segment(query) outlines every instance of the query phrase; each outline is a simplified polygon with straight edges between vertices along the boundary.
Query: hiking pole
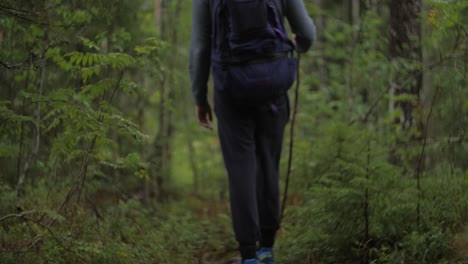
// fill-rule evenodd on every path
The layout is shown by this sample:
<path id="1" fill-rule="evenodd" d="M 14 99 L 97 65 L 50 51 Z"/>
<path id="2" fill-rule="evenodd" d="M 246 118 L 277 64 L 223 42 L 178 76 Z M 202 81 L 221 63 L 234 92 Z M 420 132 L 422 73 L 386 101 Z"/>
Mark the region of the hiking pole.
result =
<path id="1" fill-rule="evenodd" d="M 284 219 L 283 218 L 287 199 L 289 184 L 290 177 L 292 169 L 293 145 L 294 147 L 294 130 L 297 111 L 298 106 L 298 102 L 300 82 L 300 52 L 297 56 L 296 79 L 296 86 L 294 96 L 294 103 L 291 122 L 290 129 L 289 153 L 287 169 L 283 197 L 282 205 L 281 209 L 280 220 Z"/>

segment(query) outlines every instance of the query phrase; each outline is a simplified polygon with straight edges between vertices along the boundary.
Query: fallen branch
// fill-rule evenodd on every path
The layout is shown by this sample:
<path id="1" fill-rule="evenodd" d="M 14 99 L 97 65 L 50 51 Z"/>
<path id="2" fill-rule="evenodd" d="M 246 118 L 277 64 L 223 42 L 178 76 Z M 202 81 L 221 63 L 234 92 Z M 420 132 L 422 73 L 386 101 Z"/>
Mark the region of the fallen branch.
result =
<path id="1" fill-rule="evenodd" d="M 10 214 L 5 216 L 1 218 L 0 217 L 0 222 L 4 221 L 11 218 L 23 218 L 27 215 L 35 213 L 37 213 L 37 211 L 25 211 L 27 212 L 23 212 L 19 214 Z"/>
<path id="2" fill-rule="evenodd" d="M 13 214 L 7 215 L 1 218 L 0 217 L 0 222 L 8 219 L 13 218 L 19 219 L 27 222 L 31 222 L 45 229 L 52 237 L 57 244 L 65 250 L 75 255 L 82 261 L 86 262 L 87 260 L 80 255 L 69 247 L 63 244 L 61 240 L 57 237 L 50 227 L 45 224 L 42 223 L 41 220 L 36 220 L 25 216 L 31 214 L 39 212 L 37 211 L 28 211 L 20 214 Z M 28 247 L 30 247 L 36 244 L 41 238 L 35 240 L 35 242 L 31 243 Z"/>

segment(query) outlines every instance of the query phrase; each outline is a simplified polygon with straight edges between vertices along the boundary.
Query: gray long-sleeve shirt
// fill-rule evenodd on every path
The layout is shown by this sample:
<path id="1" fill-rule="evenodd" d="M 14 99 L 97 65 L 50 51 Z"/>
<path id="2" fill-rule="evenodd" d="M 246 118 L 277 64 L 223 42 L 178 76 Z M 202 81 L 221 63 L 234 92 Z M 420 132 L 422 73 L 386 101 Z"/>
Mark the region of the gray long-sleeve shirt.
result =
<path id="1" fill-rule="evenodd" d="M 198 106 L 203 106 L 208 104 L 207 95 L 207 87 L 211 66 L 212 24 L 210 10 L 210 1 L 214 0 L 192 0 L 192 29 L 190 53 L 190 72 L 192 91 L 195 101 Z M 307 51 L 313 43 L 316 37 L 316 31 L 315 26 L 312 20 L 308 15 L 306 9 L 302 0 L 274 0 L 280 2 L 281 10 L 282 15 L 286 17 L 291 27 L 292 31 L 295 35 L 296 45 L 296 51 L 301 52 Z"/>

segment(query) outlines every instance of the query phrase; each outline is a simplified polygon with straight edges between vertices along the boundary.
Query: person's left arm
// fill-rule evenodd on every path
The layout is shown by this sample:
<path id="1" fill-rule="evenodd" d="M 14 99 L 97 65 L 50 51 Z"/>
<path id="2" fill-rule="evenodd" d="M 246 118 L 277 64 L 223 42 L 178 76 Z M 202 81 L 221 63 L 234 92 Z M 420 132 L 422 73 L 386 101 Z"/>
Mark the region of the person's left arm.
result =
<path id="1" fill-rule="evenodd" d="M 211 17 L 209 3 L 210 0 L 192 0 L 192 30 L 190 52 L 190 72 L 192 91 L 197 106 L 204 106 L 208 104 L 207 95 L 207 90 L 211 64 Z"/>
<path id="2" fill-rule="evenodd" d="M 208 90 L 208 83 L 211 66 L 211 29 L 212 31 L 210 8 L 209 0 L 192 0 L 192 30 L 190 52 L 190 66 L 189 66 L 191 82 L 192 93 L 195 99 L 196 107 L 196 113 L 199 123 L 206 128 L 211 128 L 212 115 L 210 106 L 208 102 L 207 94 Z"/>

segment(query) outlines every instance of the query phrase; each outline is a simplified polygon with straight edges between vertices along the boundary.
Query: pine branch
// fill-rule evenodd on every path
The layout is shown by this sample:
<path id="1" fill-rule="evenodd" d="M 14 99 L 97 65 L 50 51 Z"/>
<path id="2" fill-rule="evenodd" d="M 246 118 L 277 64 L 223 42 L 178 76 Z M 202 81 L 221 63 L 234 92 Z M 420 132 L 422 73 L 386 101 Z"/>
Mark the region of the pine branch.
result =
<path id="1" fill-rule="evenodd" d="M 37 54 L 33 52 L 30 53 L 28 58 L 23 61 L 24 62 L 14 64 L 14 65 L 4 61 L 0 60 L 0 65 L 1 65 L 7 69 L 11 70 L 14 69 L 22 69 L 24 65 L 25 66 L 35 65 L 36 62 L 42 60 L 44 64 L 46 59 L 46 54 L 50 48 L 52 48 L 62 44 L 66 44 L 70 43 L 67 41 L 63 41 L 59 42 L 51 41 L 42 51 L 40 55 Z"/>
<path id="2" fill-rule="evenodd" d="M 24 15 L 30 14 L 30 11 L 22 10 L 18 10 L 8 7 L 4 6 L 0 6 L 0 12 L 2 12 L 19 20 L 22 20 L 28 22 L 32 24 L 35 24 L 43 26 L 47 26 L 65 28 L 79 27 L 83 25 L 79 25 L 69 24 L 71 25 L 54 24 L 43 22 L 30 18 Z"/>
<path id="3" fill-rule="evenodd" d="M 58 209 L 58 213 L 62 211 L 70 201 L 70 200 L 78 191 L 77 198 L 77 204 L 80 200 L 81 196 L 87 176 L 87 172 L 89 164 L 89 154 L 94 148 L 98 138 L 97 134 L 92 140 L 89 146 L 86 151 L 86 153 L 83 157 L 81 164 L 80 170 L 78 175 L 76 178 L 76 182 L 68 193 Z M 108 100 L 109 105 L 111 103 L 120 85 L 127 68 L 124 68 L 121 72 L 119 78 L 116 82 L 111 95 Z M 104 115 L 98 116 L 98 122 L 102 124 L 104 121 Z"/>
<path id="4" fill-rule="evenodd" d="M 102 115 L 98 117 L 95 116 L 82 107 L 72 102 L 66 100 L 56 99 L 50 99 L 46 100 L 32 100 L 30 104 L 25 105 L 28 106 L 35 103 L 63 103 L 71 106 L 77 109 L 84 114 L 89 117 L 97 121 L 97 122 L 101 124 L 105 124 L 111 126 L 115 126 L 118 124 L 108 122 L 102 119 Z"/>
<path id="5" fill-rule="evenodd" d="M 8 10 L 12 12 L 25 13 L 29 13 L 29 11 L 27 10 L 15 8 L 3 5 L 0 5 L 0 9 Z"/>
<path id="6" fill-rule="evenodd" d="M 14 65 L 11 65 L 5 62 L 0 60 L 0 65 L 1 65 L 6 68 L 9 69 L 15 69 L 22 68 L 20 67 L 24 64 L 23 63 Z"/>

